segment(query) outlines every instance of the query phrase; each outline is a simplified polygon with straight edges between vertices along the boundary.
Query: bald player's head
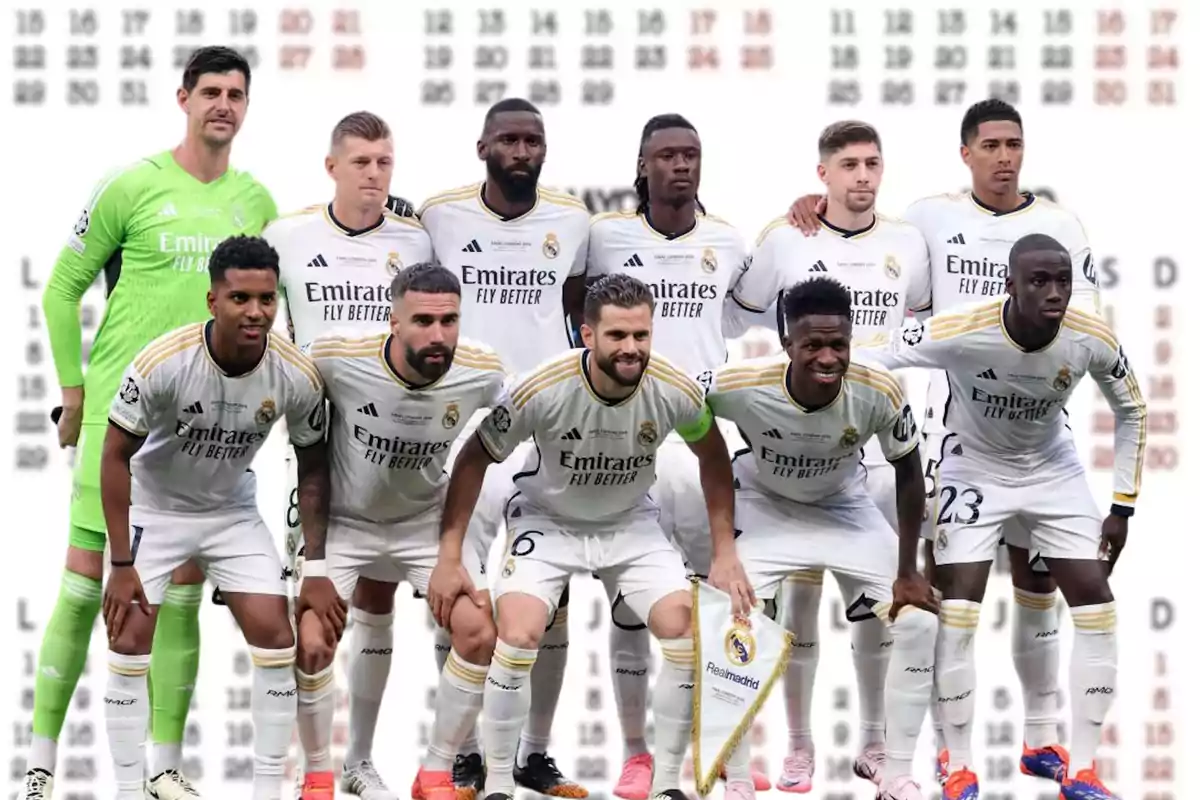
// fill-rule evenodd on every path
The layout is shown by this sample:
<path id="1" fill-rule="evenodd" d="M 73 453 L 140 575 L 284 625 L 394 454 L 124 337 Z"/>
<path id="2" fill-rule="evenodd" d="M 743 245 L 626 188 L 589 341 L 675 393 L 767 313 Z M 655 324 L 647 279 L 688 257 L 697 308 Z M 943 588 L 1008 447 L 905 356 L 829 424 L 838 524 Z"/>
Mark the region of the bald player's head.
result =
<path id="1" fill-rule="evenodd" d="M 1025 324 L 1035 327 L 1056 326 L 1063 316 L 1071 298 L 1074 272 L 1070 253 L 1059 241 L 1045 234 L 1029 234 L 1014 243 L 1009 254 L 1009 269 L 1006 281 L 1006 289 L 1011 298 L 1018 318 Z"/>

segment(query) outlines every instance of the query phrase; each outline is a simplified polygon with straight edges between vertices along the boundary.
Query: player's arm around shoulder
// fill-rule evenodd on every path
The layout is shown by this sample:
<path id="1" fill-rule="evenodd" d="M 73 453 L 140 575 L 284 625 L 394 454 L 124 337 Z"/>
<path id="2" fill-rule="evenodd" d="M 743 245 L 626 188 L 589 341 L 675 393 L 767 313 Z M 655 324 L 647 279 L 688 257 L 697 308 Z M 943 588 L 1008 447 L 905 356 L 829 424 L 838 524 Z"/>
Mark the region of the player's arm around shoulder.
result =
<path id="1" fill-rule="evenodd" d="M 730 297 L 737 306 L 750 314 L 764 315 L 776 301 L 780 292 L 784 290 L 783 279 L 776 256 L 777 247 L 789 237 L 790 226 L 784 216 L 769 222 L 760 233 L 746 258 L 741 271 L 730 292 Z"/>

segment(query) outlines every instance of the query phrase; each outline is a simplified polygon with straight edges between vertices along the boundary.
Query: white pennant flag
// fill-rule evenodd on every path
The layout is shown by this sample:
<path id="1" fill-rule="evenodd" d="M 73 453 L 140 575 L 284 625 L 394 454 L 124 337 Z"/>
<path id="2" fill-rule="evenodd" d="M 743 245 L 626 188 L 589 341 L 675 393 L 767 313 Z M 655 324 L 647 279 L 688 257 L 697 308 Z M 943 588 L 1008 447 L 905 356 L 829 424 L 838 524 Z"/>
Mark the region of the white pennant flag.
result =
<path id="1" fill-rule="evenodd" d="M 702 796 L 711 792 L 725 761 L 754 721 L 779 677 L 787 667 L 787 657 L 792 649 L 792 635 L 762 613 L 762 603 L 747 616 L 732 616 L 730 595 L 692 578 L 691 603 L 691 635 L 696 654 L 696 686 L 692 696 L 691 751 L 696 773 L 696 789 Z"/>
<path id="2" fill-rule="evenodd" d="M 745 617 L 733 617 L 729 595 L 707 584 L 693 579 L 693 640 L 696 662 L 693 701 L 692 749 L 697 790 L 703 797 L 711 791 L 728 756 L 749 728 L 785 668 L 792 645 L 792 635 L 757 609 Z"/>

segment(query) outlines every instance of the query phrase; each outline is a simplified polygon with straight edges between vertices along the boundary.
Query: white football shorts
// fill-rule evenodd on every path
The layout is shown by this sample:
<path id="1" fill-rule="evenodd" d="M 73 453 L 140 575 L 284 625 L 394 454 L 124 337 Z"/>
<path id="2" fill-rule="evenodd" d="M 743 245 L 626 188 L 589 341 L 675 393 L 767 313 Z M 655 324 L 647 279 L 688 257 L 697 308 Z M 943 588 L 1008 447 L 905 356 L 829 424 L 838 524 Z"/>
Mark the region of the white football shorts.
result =
<path id="1" fill-rule="evenodd" d="M 898 566 L 898 539 L 862 483 L 855 483 L 845 491 L 813 504 L 800 503 L 752 489 L 738 489 L 735 513 L 738 556 L 757 597 L 764 600 L 774 597 L 783 582 L 796 572 L 811 574 L 827 570 L 834 575 L 846 600 L 846 618 L 852 622 L 877 617 L 886 619 Z"/>
<path id="2" fill-rule="evenodd" d="M 678 552 L 664 534 L 659 521 L 657 508 L 649 501 L 616 519 L 600 523 L 568 520 L 542 510 L 518 492 L 507 505 L 508 546 L 493 590 L 497 599 L 508 593 L 523 593 L 541 598 L 548 608 L 548 618 L 554 614 L 564 589 L 574 574 L 590 574 L 602 581 L 609 596 L 618 598 L 646 625 L 653 605 L 672 592 L 691 590 L 686 568 Z"/>
<path id="3" fill-rule="evenodd" d="M 332 518 L 329 523 L 326 548 L 327 573 L 342 598 L 349 600 L 360 577 L 387 583 L 408 582 L 418 598 L 426 596 L 431 573 L 437 564 L 442 507 L 439 503 L 416 517 L 399 522 L 379 523 L 347 518 Z M 481 562 L 475 549 L 464 542 L 463 565 L 472 578 L 476 589 L 487 591 L 488 585 L 485 564 Z"/>
<path id="4" fill-rule="evenodd" d="M 173 571 L 194 558 L 210 581 L 222 594 L 237 593 L 287 596 L 288 590 L 285 569 L 271 534 L 255 507 L 242 507 L 206 513 L 171 513 L 134 506 L 130 510 L 132 556 L 147 599 L 153 605 L 160 604 Z"/>
<path id="5" fill-rule="evenodd" d="M 866 490 L 871 499 L 894 532 L 898 532 L 898 520 L 895 473 L 895 467 L 888 463 L 864 465 L 865 472 Z"/>
<path id="6" fill-rule="evenodd" d="M 1003 541 L 1014 547 L 1029 549 L 1030 562 L 1037 568 L 1045 558 L 1086 560 L 1100 558 L 1101 518 L 1083 468 L 1072 448 L 1041 475 L 1027 476 L 1005 482 L 998 467 L 958 443 L 953 433 L 945 438 L 944 455 L 938 469 L 938 496 L 930 515 L 937 525 L 934 552 L 937 565 L 993 561 L 998 545 Z"/>

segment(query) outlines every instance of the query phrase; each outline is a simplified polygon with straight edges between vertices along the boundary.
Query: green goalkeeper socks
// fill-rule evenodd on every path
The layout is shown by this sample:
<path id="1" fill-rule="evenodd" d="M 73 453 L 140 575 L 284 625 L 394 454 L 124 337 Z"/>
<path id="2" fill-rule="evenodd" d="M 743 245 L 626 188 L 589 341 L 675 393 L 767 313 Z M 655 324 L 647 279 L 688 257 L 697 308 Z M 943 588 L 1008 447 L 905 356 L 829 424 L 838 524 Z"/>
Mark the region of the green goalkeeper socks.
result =
<path id="1" fill-rule="evenodd" d="M 163 744 L 182 744 L 187 717 L 199 669 L 200 635 L 199 614 L 204 584 L 191 585 L 172 585 L 167 588 L 159 612 L 152 646 L 149 678 L 152 708 L 151 728 L 153 742 Z"/>
<path id="2" fill-rule="evenodd" d="M 85 665 L 93 627 L 101 605 L 101 582 L 64 570 L 56 605 L 44 632 L 36 676 L 33 729 L 35 735 L 56 741 L 60 735 L 73 693 Z"/>

